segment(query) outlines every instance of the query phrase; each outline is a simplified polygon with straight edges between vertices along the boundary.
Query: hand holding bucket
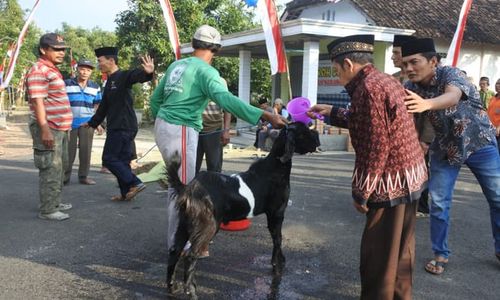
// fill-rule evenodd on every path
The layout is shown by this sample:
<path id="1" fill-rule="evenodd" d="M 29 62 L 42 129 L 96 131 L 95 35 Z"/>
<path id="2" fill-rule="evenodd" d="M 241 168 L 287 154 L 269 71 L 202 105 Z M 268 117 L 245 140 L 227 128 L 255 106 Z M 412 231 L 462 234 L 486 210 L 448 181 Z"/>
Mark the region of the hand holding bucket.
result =
<path id="1" fill-rule="evenodd" d="M 291 100 L 287 105 L 287 110 L 291 116 L 293 121 L 303 123 L 307 125 L 313 120 L 309 117 L 307 113 L 311 107 L 310 100 L 304 97 L 298 97 Z M 322 120 L 325 118 L 321 115 L 314 112 L 314 118 Z"/>

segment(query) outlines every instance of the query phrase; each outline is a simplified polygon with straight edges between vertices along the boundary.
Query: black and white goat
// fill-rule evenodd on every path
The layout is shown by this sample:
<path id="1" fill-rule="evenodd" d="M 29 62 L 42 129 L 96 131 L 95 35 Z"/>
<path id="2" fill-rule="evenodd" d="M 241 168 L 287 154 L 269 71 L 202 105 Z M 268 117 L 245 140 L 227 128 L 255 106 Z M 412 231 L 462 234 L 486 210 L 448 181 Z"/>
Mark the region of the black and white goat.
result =
<path id="1" fill-rule="evenodd" d="M 177 153 L 170 161 L 167 168 L 169 187 L 173 188 L 178 192 L 177 205 L 179 212 L 179 223 L 175 237 L 175 245 L 171 249 L 168 260 L 167 281 L 169 292 L 173 292 L 174 276 L 175 269 L 183 248 L 187 241 L 191 241 L 191 248 L 186 256 L 184 277 L 185 291 L 193 299 L 197 299 L 194 281 L 194 269 L 197 258 L 203 250 L 208 248 L 208 244 L 218 230 L 221 223 L 248 218 L 265 213 L 267 217 L 268 226 L 273 242 L 272 260 L 273 272 L 277 275 L 281 274 L 285 259 L 282 253 L 281 245 L 282 241 L 282 224 L 289 197 L 290 187 L 291 159 L 294 152 L 301 154 L 315 151 L 318 144 L 317 132 L 311 130 L 305 125 L 301 123 L 291 123 L 286 128 L 282 129 L 269 154 L 264 158 L 253 163 L 247 171 L 230 176 L 218 173 L 208 172 L 201 172 L 187 185 L 182 184 L 178 175 L 178 171 L 180 164 L 180 158 Z"/>

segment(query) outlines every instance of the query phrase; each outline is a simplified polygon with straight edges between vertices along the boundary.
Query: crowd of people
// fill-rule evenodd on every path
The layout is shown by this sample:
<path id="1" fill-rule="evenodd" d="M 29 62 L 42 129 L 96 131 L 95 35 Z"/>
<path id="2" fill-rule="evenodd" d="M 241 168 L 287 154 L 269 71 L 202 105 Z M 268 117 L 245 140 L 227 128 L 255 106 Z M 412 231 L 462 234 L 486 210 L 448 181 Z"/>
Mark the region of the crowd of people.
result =
<path id="1" fill-rule="evenodd" d="M 451 252 L 448 246 L 449 216 L 454 188 L 461 166 L 466 164 L 477 179 L 489 205 L 495 255 L 500 261 L 500 158 L 498 144 L 498 125 L 494 126 L 484 107 L 477 89 L 460 69 L 441 65 L 432 38 L 397 38 L 393 58 L 395 65 L 402 68 L 403 86 L 395 78 L 377 71 L 373 65 L 373 36 L 351 36 L 336 40 L 327 46 L 335 71 L 351 97 L 351 109 L 336 108 L 326 105 L 315 105 L 311 111 L 330 117 L 331 124 L 349 128 L 356 159 L 352 185 L 354 204 L 357 210 L 367 215 L 366 226 L 362 236 L 360 266 L 362 286 L 362 299 L 410 299 L 415 245 L 414 231 L 417 203 L 428 201 L 422 196 L 427 184 L 430 197 L 430 237 L 434 257 L 425 264 L 425 271 L 438 276 L 444 272 Z M 408 113 L 413 114 L 417 120 L 411 120 Z M 493 105 L 489 112 L 498 113 Z M 493 98 L 489 105 L 495 103 Z"/>
<path id="2" fill-rule="evenodd" d="M 394 36 L 393 63 L 402 71 L 396 76 L 385 74 L 373 66 L 374 35 L 356 35 L 333 40 L 327 48 L 335 71 L 351 98 L 351 107 L 341 108 L 320 104 L 314 105 L 308 113 L 312 119 L 326 115 L 331 125 L 348 128 L 356 158 L 353 172 L 352 193 L 354 207 L 367 217 L 360 250 L 361 295 L 362 299 L 411 299 L 415 256 L 415 220 L 417 215 L 430 217 L 430 234 L 433 257 L 424 265 L 427 272 L 437 275 L 444 273 L 451 252 L 448 246 L 449 216 L 454 188 L 461 166 L 466 164 L 476 177 L 489 204 L 495 255 L 500 261 L 500 158 L 498 144 L 500 132 L 500 78 L 495 85 L 496 93 L 489 91 L 489 78 L 481 78 L 478 90 L 460 69 L 441 65 L 432 39 L 403 36 Z M 132 85 L 153 80 L 154 60 L 147 55 L 141 58 L 143 67 L 131 70 L 121 70 L 118 65 L 118 48 L 104 47 L 95 50 L 99 69 L 109 76 L 101 93 L 99 85 L 89 79 L 95 66 L 91 59 L 80 59 L 76 78 L 64 80 L 57 67 L 63 60 L 67 46 L 62 36 L 50 32 L 40 37 L 39 58 L 27 75 L 27 90 L 31 112 L 29 127 L 33 138 L 34 162 L 39 171 L 40 218 L 50 220 L 66 220 L 71 204 L 62 202 L 61 193 L 64 184 L 69 182 L 77 149 L 79 153 L 78 182 L 88 185 L 96 184 L 89 176 L 90 158 L 94 130 L 103 133 L 102 122 L 106 120 L 106 139 L 102 159 L 103 165 L 117 178 L 120 193 L 110 199 L 116 201 L 131 200 L 146 187 L 133 173 L 130 166 L 133 154 L 133 142 L 138 130 L 137 120 L 133 108 Z M 202 159 L 205 155 L 208 171 L 222 172 L 222 147 L 228 143 L 231 115 L 260 126 L 256 136 L 256 147 L 265 148 L 266 139 L 276 137 L 278 130 L 287 124 L 289 117 L 282 99 L 275 99 L 271 107 L 267 99 L 259 100 L 260 108 L 249 105 L 228 91 L 225 81 L 211 64 L 221 45 L 221 34 L 212 26 L 204 25 L 197 29 L 192 39 L 193 56 L 172 62 L 151 96 L 150 104 L 155 123 L 154 131 L 156 143 L 166 164 L 177 151 L 182 159 L 179 177 L 186 184 L 200 171 Z M 173 189 L 168 189 L 168 248 L 173 246 L 179 220 L 175 203 L 177 195 Z"/>

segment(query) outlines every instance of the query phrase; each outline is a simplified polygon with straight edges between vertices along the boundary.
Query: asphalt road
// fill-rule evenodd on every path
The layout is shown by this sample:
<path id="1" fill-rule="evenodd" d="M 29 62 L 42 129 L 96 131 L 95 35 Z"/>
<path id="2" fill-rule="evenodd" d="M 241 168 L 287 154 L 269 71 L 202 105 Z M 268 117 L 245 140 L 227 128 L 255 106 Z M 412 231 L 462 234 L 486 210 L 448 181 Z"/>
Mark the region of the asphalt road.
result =
<path id="1" fill-rule="evenodd" d="M 0 160 L 0 299 L 167 299 L 164 281 L 166 266 L 166 204 L 164 190 L 157 184 L 152 184 L 131 203 L 113 203 L 107 199 L 118 191 L 113 175 L 97 174 L 97 168 L 92 169 L 92 177 L 99 182 L 96 186 L 88 186 L 72 183 L 63 190 L 64 201 L 72 203 L 71 219 L 61 222 L 44 221 L 37 218 L 38 200 L 37 190 L 38 182 L 37 171 L 29 159 Z M 200 299 L 358 299 L 360 291 L 358 270 L 360 237 L 366 218 L 353 209 L 350 194 L 350 179 L 353 166 L 353 153 L 327 153 L 294 157 L 291 197 L 283 228 L 283 247 L 287 262 L 282 279 L 272 277 L 270 263 L 272 244 L 263 216 L 256 217 L 250 229 L 242 232 L 222 232 L 217 235 L 210 249 L 211 257 L 198 262 L 196 275 Z M 473 176 L 464 168 L 457 184 L 452 211 L 452 224 L 449 243 L 453 253 L 446 271 L 441 277 L 424 273 L 423 266 L 431 256 L 428 234 L 428 219 L 418 219 L 417 225 L 416 265 L 414 275 L 414 299 L 500 299 L 500 263 L 495 259 L 487 204 Z M 224 170 L 229 173 L 245 170 L 253 160 L 249 158 L 232 158 L 225 161 Z"/>

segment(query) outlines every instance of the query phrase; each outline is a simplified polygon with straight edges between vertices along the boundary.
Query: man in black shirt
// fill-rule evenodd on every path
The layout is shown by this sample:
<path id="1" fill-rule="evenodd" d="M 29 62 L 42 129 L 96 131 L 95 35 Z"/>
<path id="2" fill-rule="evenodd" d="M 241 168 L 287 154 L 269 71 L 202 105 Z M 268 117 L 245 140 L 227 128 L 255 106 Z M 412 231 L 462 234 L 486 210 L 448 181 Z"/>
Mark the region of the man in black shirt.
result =
<path id="1" fill-rule="evenodd" d="M 100 70 L 108 75 L 108 79 L 104 88 L 102 101 L 97 111 L 90 121 L 86 125 L 95 128 L 106 118 L 107 120 L 107 134 L 102 157 L 103 165 L 111 171 L 117 178 L 119 185 L 121 194 L 110 199 L 114 201 L 130 200 L 134 198 L 136 194 L 143 190 L 146 186 L 132 173 L 130 166 L 130 162 L 132 158 L 132 144 L 138 130 L 137 120 L 133 107 L 132 85 L 136 83 L 143 83 L 152 80 L 154 69 L 154 64 L 152 59 L 147 55 L 141 58 L 143 69 L 125 70 L 120 70 L 118 66 L 118 49 L 114 47 L 104 47 L 95 50 Z"/>

